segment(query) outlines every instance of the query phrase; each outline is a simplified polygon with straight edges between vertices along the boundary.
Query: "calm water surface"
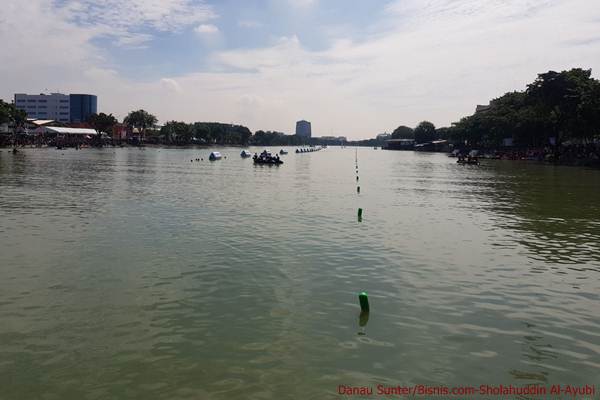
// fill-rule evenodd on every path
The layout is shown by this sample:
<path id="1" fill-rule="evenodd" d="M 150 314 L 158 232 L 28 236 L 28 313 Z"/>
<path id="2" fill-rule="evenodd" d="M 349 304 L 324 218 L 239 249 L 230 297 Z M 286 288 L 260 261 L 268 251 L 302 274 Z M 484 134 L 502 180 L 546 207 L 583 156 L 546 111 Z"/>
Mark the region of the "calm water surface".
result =
<path id="1" fill-rule="evenodd" d="M 219 149 L 228 159 L 207 162 L 208 149 L 87 149 L 83 150 L 27 149 L 14 156 L 4 148 L 0 154 L 0 384 L 2 399 L 224 399 L 338 398 L 337 385 L 369 385 L 592 384 L 600 384 L 600 171 L 514 162 L 488 161 L 479 167 L 459 166 L 444 155 L 359 149 L 358 158 L 361 193 L 356 194 L 355 149 L 332 148 L 309 154 L 288 154 L 282 167 L 255 166 L 239 157 L 239 149 Z M 357 292 L 368 291 L 372 310 L 367 326 L 359 328 Z M 357 223 L 357 207 L 364 208 L 363 222 Z"/>

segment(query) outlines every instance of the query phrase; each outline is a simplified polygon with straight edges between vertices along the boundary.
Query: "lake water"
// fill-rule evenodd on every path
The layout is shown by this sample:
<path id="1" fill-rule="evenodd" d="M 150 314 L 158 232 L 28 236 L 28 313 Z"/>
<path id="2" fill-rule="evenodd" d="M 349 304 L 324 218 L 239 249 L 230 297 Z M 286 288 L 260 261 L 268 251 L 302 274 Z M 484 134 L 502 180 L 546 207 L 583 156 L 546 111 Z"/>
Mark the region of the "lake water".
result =
<path id="1" fill-rule="evenodd" d="M 460 166 L 445 155 L 361 149 L 357 150 L 361 193 L 356 193 L 355 148 L 331 148 L 311 154 L 287 154 L 281 167 L 254 166 L 251 159 L 241 159 L 237 148 L 218 149 L 228 158 L 209 163 L 207 149 L 26 149 L 15 155 L 2 148 L 0 158 L 0 399 L 339 399 L 338 385 L 505 385 L 600 384 L 600 171 L 508 161 L 484 161 L 481 166 Z M 366 326 L 359 326 L 358 292 L 368 291 L 372 309 Z M 364 208 L 362 223 L 357 221 L 357 208 Z"/>

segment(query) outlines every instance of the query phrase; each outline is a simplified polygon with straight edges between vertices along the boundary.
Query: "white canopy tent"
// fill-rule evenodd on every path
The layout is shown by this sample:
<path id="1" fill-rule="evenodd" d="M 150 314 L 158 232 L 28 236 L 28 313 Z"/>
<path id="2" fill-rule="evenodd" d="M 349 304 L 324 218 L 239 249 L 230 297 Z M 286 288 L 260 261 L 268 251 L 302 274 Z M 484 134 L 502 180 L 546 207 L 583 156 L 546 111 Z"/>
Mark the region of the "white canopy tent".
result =
<path id="1" fill-rule="evenodd" d="M 43 127 L 41 132 L 50 133 L 62 134 L 77 135 L 87 135 L 91 136 L 93 135 L 97 135 L 97 133 L 94 129 L 84 128 L 80 128 L 58 127 Z"/>

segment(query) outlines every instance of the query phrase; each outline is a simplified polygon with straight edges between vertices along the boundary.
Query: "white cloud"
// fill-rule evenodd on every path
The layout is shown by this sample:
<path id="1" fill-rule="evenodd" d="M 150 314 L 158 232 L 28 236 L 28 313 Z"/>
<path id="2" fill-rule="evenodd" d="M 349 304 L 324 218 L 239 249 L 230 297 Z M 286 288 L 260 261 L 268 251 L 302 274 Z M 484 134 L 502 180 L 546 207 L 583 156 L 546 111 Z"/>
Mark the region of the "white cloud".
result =
<path id="1" fill-rule="evenodd" d="M 100 3 L 96 0 L 69 0 L 58 9 L 71 22 L 81 27 L 93 28 L 97 34 L 117 38 L 117 44 L 138 46 L 148 41 L 153 37 L 147 31 L 179 32 L 189 26 L 205 22 L 216 17 L 214 10 L 202 1 L 182 0 L 104 0 Z"/>
<path id="2" fill-rule="evenodd" d="M 237 83 L 236 90 L 257 95 L 264 99 L 261 109 L 271 109 L 273 116 L 267 117 L 272 126 L 258 125 L 265 128 L 290 131 L 291 122 L 299 115 L 311 115 L 317 133 L 341 130 L 352 136 L 368 136 L 375 132 L 389 130 L 400 124 L 416 125 L 421 120 L 428 119 L 439 125 L 446 125 L 472 113 L 476 104 L 483 103 L 508 91 L 522 89 L 539 73 L 552 69 L 560 70 L 580 66 L 600 72 L 600 51 L 592 45 L 564 46 L 564 41 L 597 38 L 592 16 L 600 17 L 600 7 L 590 7 L 587 1 L 542 1 L 492 0 L 484 4 L 474 0 L 455 1 L 432 0 L 427 7 L 417 7 L 422 1 L 406 0 L 394 11 L 404 14 L 400 22 L 396 13 L 384 25 L 390 27 L 358 42 L 340 40 L 325 51 L 308 51 L 295 36 L 282 38 L 271 46 L 252 50 L 229 50 L 214 55 L 215 63 L 247 73 L 229 76 L 230 84 Z"/>
<path id="3" fill-rule="evenodd" d="M 177 93 L 181 93 L 184 91 L 183 90 L 179 84 L 175 79 L 167 78 L 161 78 L 160 82 L 165 89 Z"/>
<path id="4" fill-rule="evenodd" d="M 291 5 L 296 8 L 309 8 L 317 4 L 319 0 L 288 0 Z"/>
<path id="5" fill-rule="evenodd" d="M 240 20 L 242 21 L 238 21 L 238 26 L 245 28 L 252 29 L 260 28 L 264 26 L 261 22 L 253 20 Z"/>
<path id="6" fill-rule="evenodd" d="M 576 67 L 593 68 L 597 77 L 600 70 L 597 22 L 600 18 L 600 3 L 583 0 L 522 1 L 512 0 L 491 0 L 485 3 L 472 0 L 431 0 L 421 7 L 418 0 L 404 0 L 388 7 L 389 19 L 377 22 L 377 32 L 356 42 L 343 37 L 324 50 L 310 51 L 297 36 L 283 37 L 267 47 L 214 52 L 210 59 L 215 69 L 148 81 L 126 79 L 117 73 L 110 57 L 91 41 L 108 30 L 100 23 L 84 27 L 73 19 L 73 9 L 54 8 L 46 1 L 33 0 L 25 2 L 10 2 L 0 9 L 0 37 L 5 38 L 0 56 L 0 74 L 3 78 L 0 96 L 10 98 L 14 92 L 37 92 L 47 87 L 68 92 L 84 91 L 98 94 L 100 110 L 122 117 L 131 109 L 144 108 L 156 114 L 161 121 L 173 119 L 191 121 L 206 120 L 242 123 L 252 128 L 292 132 L 297 118 L 310 118 L 317 134 L 338 134 L 358 138 L 393 129 L 400 124 L 413 125 L 426 118 L 441 126 L 473 112 L 475 106 L 510 90 L 521 89 L 540 72 Z M 156 11 L 145 18 L 145 25 L 164 24 L 154 18 L 162 12 Z M 136 29 L 127 28 L 122 36 L 135 43 Z M 191 26 L 208 25 L 209 20 L 196 21 Z"/>
<path id="7" fill-rule="evenodd" d="M 193 29 L 195 32 L 201 34 L 214 34 L 219 32 L 219 30 L 217 26 L 210 24 L 202 24 Z"/>

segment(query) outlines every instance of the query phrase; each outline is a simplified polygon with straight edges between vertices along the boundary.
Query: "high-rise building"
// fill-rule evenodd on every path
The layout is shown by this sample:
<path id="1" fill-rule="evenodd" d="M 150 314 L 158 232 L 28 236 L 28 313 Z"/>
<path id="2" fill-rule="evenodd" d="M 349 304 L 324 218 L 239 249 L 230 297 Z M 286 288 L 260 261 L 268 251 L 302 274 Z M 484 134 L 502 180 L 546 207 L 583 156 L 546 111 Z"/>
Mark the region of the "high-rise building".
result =
<path id="1" fill-rule="evenodd" d="M 44 119 L 55 120 L 61 122 L 70 122 L 70 100 L 68 95 L 57 93 L 33 95 L 18 93 L 14 95 L 15 106 L 20 109 L 26 112 L 28 118 Z"/>
<path id="2" fill-rule="evenodd" d="M 83 122 L 87 121 L 90 115 L 97 113 L 97 96 L 88 94 L 69 94 L 70 102 L 70 122 Z"/>
<path id="3" fill-rule="evenodd" d="M 14 100 L 16 107 L 25 111 L 28 118 L 55 120 L 56 121 L 65 123 L 70 122 L 85 122 L 91 114 L 97 113 L 97 96 L 86 94 L 73 94 L 69 95 L 58 93 L 31 95 L 20 93 L 14 94 Z"/>
<path id="4" fill-rule="evenodd" d="M 312 135 L 311 128 L 311 124 L 309 121 L 301 120 L 296 123 L 296 135 L 299 136 L 306 137 L 310 138 Z"/>

